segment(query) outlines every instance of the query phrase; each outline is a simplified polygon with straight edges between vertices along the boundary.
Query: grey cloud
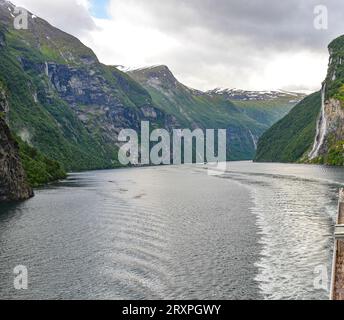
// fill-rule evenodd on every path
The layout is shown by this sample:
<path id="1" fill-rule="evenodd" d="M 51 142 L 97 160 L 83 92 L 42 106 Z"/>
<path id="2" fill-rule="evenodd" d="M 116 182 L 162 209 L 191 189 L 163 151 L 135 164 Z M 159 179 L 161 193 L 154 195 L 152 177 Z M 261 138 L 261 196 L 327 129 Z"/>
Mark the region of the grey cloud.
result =
<path id="1" fill-rule="evenodd" d="M 43 18 L 56 27 L 75 36 L 80 37 L 84 35 L 88 32 L 97 28 L 91 16 L 86 7 L 81 5 L 75 0 L 59 0 L 55 1 L 39 0 L 15 0 L 15 4 L 23 7 L 35 14 Z"/>
<path id="2" fill-rule="evenodd" d="M 122 10 L 116 11 L 116 4 L 128 6 L 128 9 L 137 7 L 146 24 L 174 39 L 183 45 L 174 47 L 162 56 L 157 56 L 153 49 L 145 59 L 148 63 L 155 64 L 161 63 L 169 65 L 179 78 L 188 85 L 203 89 L 210 89 L 218 85 L 235 86 L 244 88 L 261 85 L 249 83 L 261 75 L 267 62 L 283 53 L 293 53 L 305 50 L 326 56 L 328 43 L 344 32 L 344 0 L 286 0 L 282 1 L 272 0 L 111 0 L 117 14 L 123 16 Z M 96 28 L 92 18 L 86 8 L 78 5 L 76 0 L 60 0 L 56 1 L 36 0 L 15 0 L 61 29 L 74 35 L 87 38 L 87 33 Z M 314 28 L 314 7 L 320 4 L 326 5 L 329 12 L 329 29 L 319 31 Z M 300 86 L 295 78 L 295 83 L 286 84 Z M 120 42 L 115 50 L 120 51 Z M 112 61 L 114 65 L 122 61 Z M 137 55 L 143 54 L 138 50 Z"/>
<path id="3" fill-rule="evenodd" d="M 328 43 L 336 37 L 344 33 L 344 0 L 287 0 L 283 1 L 269 0 L 172 0 L 165 1 L 157 0 L 125 0 L 132 5 L 141 7 L 145 15 L 149 16 L 150 24 L 161 31 L 170 35 L 185 45 L 184 50 L 171 51 L 164 57 L 167 64 L 173 66 L 175 72 L 185 79 L 189 79 L 191 83 L 205 87 L 214 86 L 218 82 L 243 86 L 247 85 L 252 75 L 259 75 L 263 70 L 264 65 L 269 59 L 284 53 L 306 50 L 316 53 L 326 55 Z M 329 30 L 315 30 L 314 25 L 314 7 L 320 4 L 324 5 L 328 8 L 329 18 Z M 152 63 L 156 62 L 154 55 L 152 55 Z"/>
<path id="4" fill-rule="evenodd" d="M 150 15 L 152 22 L 161 29 L 171 33 L 177 33 L 181 35 L 189 29 L 203 28 L 217 35 L 221 35 L 224 39 L 239 37 L 250 42 L 259 48 L 265 46 L 286 49 L 298 47 L 320 49 L 327 45 L 329 41 L 344 32 L 344 0 L 287 0 L 283 1 L 269 0 L 191 0 L 187 1 L 175 0 L 164 1 L 156 0 L 126 0 L 132 3 L 145 7 L 145 11 Z M 315 29 L 313 25 L 314 17 L 314 7 L 320 4 L 326 5 L 329 11 L 329 29 L 320 31 Z"/>

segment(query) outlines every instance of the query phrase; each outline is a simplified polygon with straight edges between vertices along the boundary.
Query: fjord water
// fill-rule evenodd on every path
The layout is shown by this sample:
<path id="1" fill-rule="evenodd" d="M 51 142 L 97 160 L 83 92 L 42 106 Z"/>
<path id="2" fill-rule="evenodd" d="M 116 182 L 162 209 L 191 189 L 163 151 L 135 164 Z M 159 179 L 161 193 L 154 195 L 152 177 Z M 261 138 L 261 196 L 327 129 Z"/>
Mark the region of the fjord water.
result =
<path id="1" fill-rule="evenodd" d="M 332 236 L 337 207 L 338 188 L 344 184 L 344 170 L 340 168 L 282 164 L 257 164 L 249 162 L 229 162 L 225 175 L 208 176 L 206 168 L 198 166 L 173 166 L 124 169 L 71 174 L 66 181 L 36 191 L 36 197 L 20 204 L 0 205 L 0 298 L 49 299 L 286 299 L 328 299 L 329 293 L 319 285 L 319 270 L 326 271 L 330 279 L 333 240 Z M 28 268 L 29 282 L 27 290 L 16 291 L 13 287 L 13 267 L 23 265 Z"/>

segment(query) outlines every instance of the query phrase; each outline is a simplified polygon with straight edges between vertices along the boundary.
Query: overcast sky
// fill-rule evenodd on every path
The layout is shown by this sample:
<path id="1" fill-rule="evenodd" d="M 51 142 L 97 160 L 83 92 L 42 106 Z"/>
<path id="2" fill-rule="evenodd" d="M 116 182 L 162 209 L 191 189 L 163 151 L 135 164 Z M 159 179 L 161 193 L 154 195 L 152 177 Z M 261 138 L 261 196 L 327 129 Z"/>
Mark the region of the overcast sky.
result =
<path id="1" fill-rule="evenodd" d="M 106 64 L 121 65 L 129 67 L 138 67 L 161 64 L 167 65 L 181 82 L 195 88 L 205 90 L 218 87 L 263 90 L 277 89 L 294 90 L 318 90 L 325 76 L 328 60 L 327 46 L 330 41 L 344 32 L 344 0 L 338 0 L 156 0 L 12 0 L 17 5 L 21 5 L 59 28 L 76 36 L 94 50 L 100 60 Z M 317 5 L 325 5 L 328 10 L 328 30 L 314 28 L 314 19 L 319 16 L 313 12 Z"/>

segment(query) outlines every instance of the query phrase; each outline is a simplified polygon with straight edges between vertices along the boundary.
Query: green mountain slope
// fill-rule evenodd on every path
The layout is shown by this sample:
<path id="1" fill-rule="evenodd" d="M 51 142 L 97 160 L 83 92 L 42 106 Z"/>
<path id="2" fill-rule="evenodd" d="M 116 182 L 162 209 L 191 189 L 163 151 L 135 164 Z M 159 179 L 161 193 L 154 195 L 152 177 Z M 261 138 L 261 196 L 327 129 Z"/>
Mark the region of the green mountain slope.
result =
<path id="1" fill-rule="evenodd" d="M 259 140 L 255 161 L 272 162 L 294 162 L 299 160 L 312 145 L 316 131 L 316 123 L 321 105 L 321 100 L 320 91 L 307 97 L 291 110 L 289 114 L 279 121 L 263 134 L 263 135 Z"/>
<path id="2" fill-rule="evenodd" d="M 139 129 L 141 120 L 149 120 L 153 126 L 169 126 L 170 117 L 155 108 L 147 91 L 125 74 L 111 66 L 106 66 L 100 63 L 94 53 L 77 39 L 55 28 L 45 21 L 29 14 L 29 30 L 14 30 L 12 17 L 15 7 L 7 1 L 0 1 L 0 78 L 9 93 L 9 121 L 11 129 L 28 144 L 36 148 L 45 155 L 62 163 L 66 170 L 78 170 L 114 167 L 118 165 L 117 160 L 118 141 L 117 134 L 123 128 Z"/>
<path id="3" fill-rule="evenodd" d="M 52 160 L 45 156 L 40 152 L 36 149 L 30 146 L 19 138 L 17 138 L 19 149 L 19 153 L 21 161 L 27 177 L 28 182 L 31 187 L 36 187 L 52 182 L 62 179 L 66 178 L 66 173 L 59 162 Z"/>
<path id="4" fill-rule="evenodd" d="M 286 115 L 296 104 L 298 100 L 294 100 L 289 97 L 284 98 L 278 98 L 270 100 L 256 101 L 232 101 L 232 103 L 240 109 L 240 110 L 251 118 L 264 125 L 268 129 L 274 124 Z"/>

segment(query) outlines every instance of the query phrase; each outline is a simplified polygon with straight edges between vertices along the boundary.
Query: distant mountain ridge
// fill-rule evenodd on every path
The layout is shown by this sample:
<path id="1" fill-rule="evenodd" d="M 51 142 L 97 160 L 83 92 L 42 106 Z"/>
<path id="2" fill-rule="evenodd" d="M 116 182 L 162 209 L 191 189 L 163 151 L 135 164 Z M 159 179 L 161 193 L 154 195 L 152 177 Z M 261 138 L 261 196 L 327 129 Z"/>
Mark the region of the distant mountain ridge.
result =
<path id="1" fill-rule="evenodd" d="M 252 159 L 255 153 L 258 139 L 271 125 L 282 117 L 300 100 L 305 96 L 301 94 L 281 92 L 267 92 L 257 93 L 240 90 L 214 90 L 205 92 L 187 87 L 178 81 L 167 66 L 161 65 L 127 71 L 127 73 L 149 92 L 155 105 L 163 111 L 173 115 L 184 127 L 199 128 L 226 128 L 228 133 L 227 138 L 229 142 L 229 160 L 245 160 Z"/>
<path id="2" fill-rule="evenodd" d="M 237 89 L 215 88 L 217 89 L 211 90 L 206 92 L 211 95 L 217 94 L 215 95 L 221 95 L 227 98 L 232 100 L 249 101 L 261 101 L 272 100 L 282 98 L 289 98 L 291 103 L 297 103 L 301 101 L 305 96 L 305 94 L 280 90 L 278 91 L 253 91 Z"/>

